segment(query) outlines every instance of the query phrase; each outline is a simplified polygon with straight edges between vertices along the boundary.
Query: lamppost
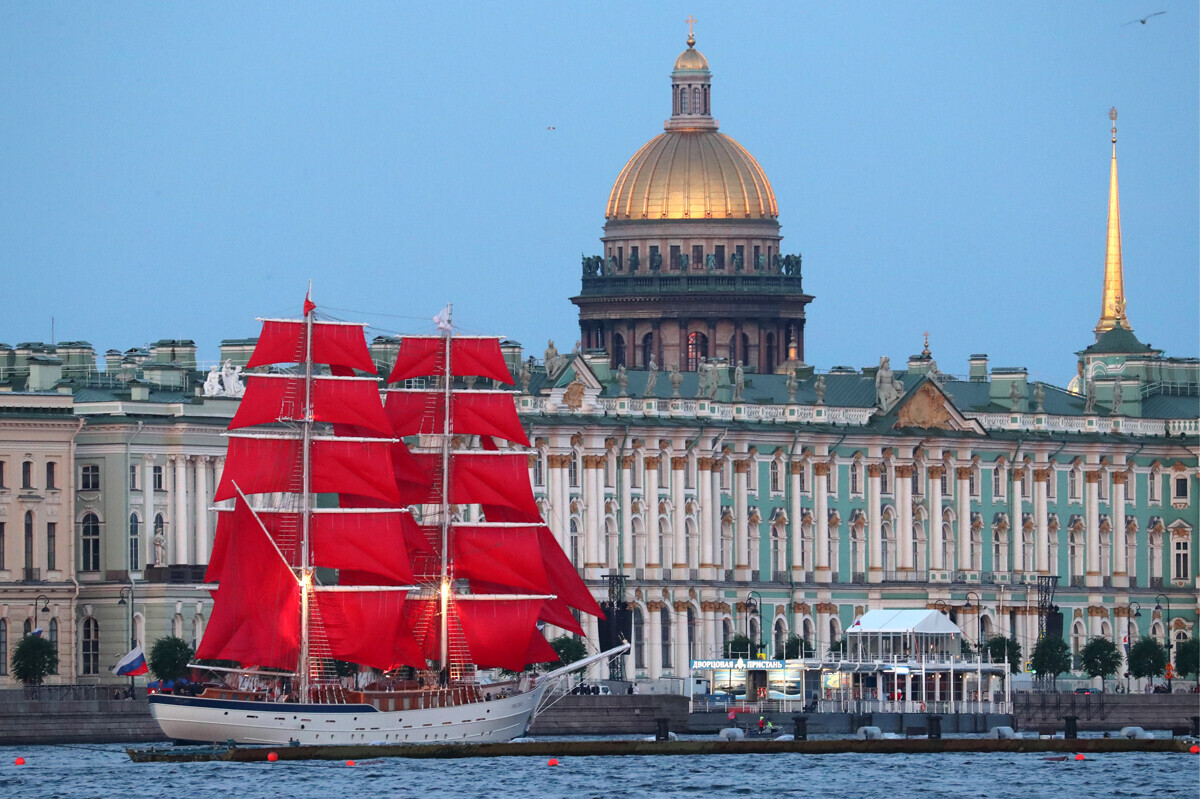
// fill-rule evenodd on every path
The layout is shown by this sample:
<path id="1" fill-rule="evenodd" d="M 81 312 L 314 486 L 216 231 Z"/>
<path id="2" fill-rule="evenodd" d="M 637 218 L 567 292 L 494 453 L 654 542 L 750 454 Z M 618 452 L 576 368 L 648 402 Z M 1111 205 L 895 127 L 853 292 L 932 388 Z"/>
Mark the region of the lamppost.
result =
<path id="1" fill-rule="evenodd" d="M 977 617 L 978 625 L 977 648 L 980 653 L 982 653 L 984 643 L 983 640 L 983 630 L 982 605 L 978 594 L 972 591 L 967 591 L 965 602 L 963 607 L 964 611 L 972 609 L 971 597 L 975 596 L 975 610 Z"/>
<path id="2" fill-rule="evenodd" d="M 39 594 L 35 599 L 35 609 L 39 602 L 43 604 L 39 612 L 47 614 L 50 612 L 49 607 L 49 597 L 43 594 Z"/>
<path id="3" fill-rule="evenodd" d="M 747 618 L 747 637 L 751 640 L 752 650 L 749 656 L 754 657 L 762 652 L 762 597 L 757 591 L 749 591 L 745 603 Z M 757 640 L 753 634 L 753 628 L 751 624 L 751 619 L 756 616 L 758 617 L 759 626 Z"/>
<path id="4" fill-rule="evenodd" d="M 1164 594 L 1161 593 L 1155 596 L 1156 602 L 1155 610 L 1161 614 L 1163 609 L 1161 605 L 1166 604 L 1166 620 L 1164 624 L 1165 636 L 1165 647 L 1167 655 L 1168 693 L 1172 693 L 1172 680 L 1170 676 L 1173 672 L 1171 657 L 1172 644 L 1170 624 L 1171 620 L 1171 614 L 1169 598 Z"/>
<path id="5" fill-rule="evenodd" d="M 948 613 L 949 609 L 947 603 L 943 600 L 940 599 L 933 602 L 933 608 L 944 615 L 949 615 Z"/>
<path id="6" fill-rule="evenodd" d="M 1129 693 L 1130 688 L 1129 681 L 1131 675 L 1128 669 L 1129 641 L 1129 631 L 1134 625 L 1129 619 L 1141 617 L 1140 607 L 1140 603 L 1135 601 L 1129 603 L 1126 607 L 1127 627 L 1123 642 L 1124 652 L 1126 660 L 1126 670 L 1124 673 L 1126 680 L 1126 693 Z"/>
<path id="7" fill-rule="evenodd" d="M 134 616 L 133 601 L 134 597 L 132 583 L 131 585 L 122 587 L 120 591 L 118 605 L 121 606 L 128 606 L 129 616 L 130 649 L 136 648 L 137 643 L 134 628 Z M 131 697 L 134 684 L 134 677 L 130 674 L 130 695 Z"/>

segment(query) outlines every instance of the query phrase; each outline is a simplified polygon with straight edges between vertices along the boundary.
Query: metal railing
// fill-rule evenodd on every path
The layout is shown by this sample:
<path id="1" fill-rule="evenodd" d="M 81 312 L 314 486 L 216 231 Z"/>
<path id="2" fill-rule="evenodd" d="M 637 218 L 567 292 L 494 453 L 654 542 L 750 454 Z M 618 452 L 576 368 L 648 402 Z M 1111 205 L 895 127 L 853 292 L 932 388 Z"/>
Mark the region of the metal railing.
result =
<path id="1" fill-rule="evenodd" d="M 119 684 L 98 685 L 94 684 L 74 684 L 27 686 L 16 688 L 0 689 L 0 703 L 8 703 L 24 701 L 84 701 L 141 700 L 145 700 L 146 692 L 144 687 L 134 687 L 130 695 L 128 685 L 123 682 Z"/>

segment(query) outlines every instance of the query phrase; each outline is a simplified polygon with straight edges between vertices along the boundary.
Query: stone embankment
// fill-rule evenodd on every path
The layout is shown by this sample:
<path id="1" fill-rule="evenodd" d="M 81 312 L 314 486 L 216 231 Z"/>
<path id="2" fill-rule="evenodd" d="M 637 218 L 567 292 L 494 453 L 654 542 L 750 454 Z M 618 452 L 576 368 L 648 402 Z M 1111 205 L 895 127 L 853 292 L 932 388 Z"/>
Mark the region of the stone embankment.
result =
<path id="1" fill-rule="evenodd" d="M 0 745 L 27 744 L 143 742 L 166 741 L 165 737 L 150 715 L 143 689 L 136 691 L 132 699 L 112 698 L 113 687 L 85 686 L 45 686 L 39 689 L 0 690 Z"/>
<path id="2" fill-rule="evenodd" d="M 1022 693 L 1014 695 L 1014 715 L 1017 728 L 1027 730 L 1062 729 L 1066 716 L 1075 716 L 1079 731 L 1095 731 L 1118 730 L 1127 726 L 1138 726 L 1145 729 L 1191 731 L 1200 712 L 1200 693 L 1150 694 L 1126 694 Z"/>

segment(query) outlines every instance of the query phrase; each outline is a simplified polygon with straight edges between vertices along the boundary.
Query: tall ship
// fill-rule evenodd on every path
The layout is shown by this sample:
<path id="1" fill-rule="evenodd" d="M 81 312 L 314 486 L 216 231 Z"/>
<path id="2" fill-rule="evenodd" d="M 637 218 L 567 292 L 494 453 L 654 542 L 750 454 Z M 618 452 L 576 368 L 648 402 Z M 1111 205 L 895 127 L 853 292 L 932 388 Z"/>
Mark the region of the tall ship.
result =
<path id="1" fill-rule="evenodd" d="M 150 711 L 166 735 L 177 741 L 285 744 L 499 742 L 524 735 L 555 678 L 614 653 L 600 653 L 542 675 L 526 667 L 559 660 L 540 629 L 547 624 L 582 635 L 578 613 L 603 614 L 538 512 L 530 484 L 525 437 L 510 390 L 473 387 L 513 383 L 496 338 L 454 335 L 447 309 L 437 316 L 438 335 L 403 337 L 383 395 L 361 324 L 319 320 L 307 296 L 302 320 L 266 319 L 247 368 L 270 367 L 247 375 L 245 395 L 229 427 L 228 454 L 214 500 L 233 504 L 219 515 L 207 577 L 215 604 L 196 656 L 225 678 L 196 695 L 150 694 Z M 375 679 L 348 688 L 342 675 L 367 667 Z M 497 683 L 482 680 L 484 669 L 502 669 L 511 678 Z"/>

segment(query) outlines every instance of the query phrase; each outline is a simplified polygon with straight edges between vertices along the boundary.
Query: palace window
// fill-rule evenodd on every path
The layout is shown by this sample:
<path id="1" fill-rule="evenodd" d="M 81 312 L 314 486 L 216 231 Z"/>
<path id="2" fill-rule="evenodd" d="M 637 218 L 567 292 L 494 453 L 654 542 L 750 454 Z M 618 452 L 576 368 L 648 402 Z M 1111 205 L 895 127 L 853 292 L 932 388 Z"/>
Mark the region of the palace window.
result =
<path id="1" fill-rule="evenodd" d="M 1108 486 L 1107 475 L 1102 471 L 1097 486 L 1098 499 L 1102 502 L 1107 502 L 1108 498 Z"/>
<path id="2" fill-rule="evenodd" d="M 0 460 L 0 489 L 6 488 L 5 479 L 5 461 Z"/>
<path id="3" fill-rule="evenodd" d="M 33 465 L 32 461 L 24 461 L 22 464 L 22 480 L 21 485 L 22 489 L 29 489 L 33 488 L 32 479 Z"/>
<path id="4" fill-rule="evenodd" d="M 992 488 L 993 492 L 993 499 L 1000 500 L 1004 498 L 1005 490 L 1003 470 L 998 466 L 992 470 L 993 484 Z"/>
<path id="5" fill-rule="evenodd" d="M 850 464 L 849 469 L 849 482 L 851 495 L 861 494 L 860 481 L 860 464 L 856 462 Z"/>
<path id="6" fill-rule="evenodd" d="M 777 460 L 771 460 L 769 467 L 770 492 L 779 494 L 782 490 L 781 481 L 781 463 Z"/>
<path id="7" fill-rule="evenodd" d="M 1158 490 L 1159 474 L 1156 469 L 1151 471 L 1148 477 L 1148 501 L 1151 503 L 1157 503 L 1159 498 L 1158 495 Z"/>
<path id="8" fill-rule="evenodd" d="M 1190 554 L 1190 542 L 1187 540 L 1178 540 L 1174 542 L 1173 552 L 1174 556 L 1174 572 L 1173 579 L 1186 581 L 1191 579 Z"/>
<path id="9" fill-rule="evenodd" d="M 80 466 L 80 475 L 79 490 L 84 491 L 96 491 L 100 490 L 100 471 L 98 465 L 93 464 Z"/>
<path id="10" fill-rule="evenodd" d="M 644 630 L 644 622 L 642 613 L 640 608 L 635 607 L 632 612 L 633 616 L 632 622 L 634 665 L 634 669 L 641 669 L 645 668 Z"/>
<path id="11" fill-rule="evenodd" d="M 24 518 L 24 565 L 27 570 L 33 569 L 34 565 L 33 559 L 34 549 L 34 517 L 32 511 L 26 511 Z"/>
<path id="12" fill-rule="evenodd" d="M 56 570 L 56 552 L 57 522 L 48 522 L 46 528 L 46 550 L 47 570 Z"/>
<path id="13" fill-rule="evenodd" d="M 624 338 L 618 333 L 612 333 L 612 366 L 614 369 L 627 363 L 626 358 L 626 351 Z"/>
<path id="14" fill-rule="evenodd" d="M 1187 477 L 1181 476 L 1176 476 L 1173 480 L 1173 501 L 1187 501 L 1188 497 L 1189 481 Z"/>
<path id="15" fill-rule="evenodd" d="M 84 620 L 82 628 L 81 657 L 81 675 L 99 675 L 99 625 L 95 618 L 89 617 Z"/>
<path id="16" fill-rule="evenodd" d="M 140 570 L 140 520 L 136 514 L 131 514 L 129 520 L 129 568 L 134 571 Z"/>
<path id="17" fill-rule="evenodd" d="M 541 452 L 535 452 L 533 468 L 533 484 L 540 487 L 545 485 L 545 471 L 543 455 Z"/>
<path id="18" fill-rule="evenodd" d="M 687 362 L 688 370 L 694 372 L 698 370 L 700 359 L 708 357 L 708 340 L 705 334 L 698 332 L 693 332 L 688 335 L 687 342 Z"/>
<path id="19" fill-rule="evenodd" d="M 152 469 L 153 490 L 157 492 L 164 490 L 164 483 L 163 466 L 154 465 Z"/>
<path id="20" fill-rule="evenodd" d="M 51 644 L 52 649 L 56 656 L 59 654 L 58 644 L 59 632 L 58 620 L 52 618 L 49 623 L 48 632 L 48 638 Z M 55 675 L 59 674 L 58 665 L 57 660 L 51 673 Z"/>
<path id="21" fill-rule="evenodd" d="M 948 477 L 949 467 L 945 467 L 942 472 L 940 479 L 941 492 L 944 497 L 949 494 L 948 481 Z"/>
<path id="22" fill-rule="evenodd" d="M 978 475 L 979 471 L 977 467 L 972 467 L 969 472 L 968 485 L 968 493 L 973 498 L 979 498 L 979 482 Z"/>
<path id="23" fill-rule="evenodd" d="M 1077 470 L 1073 469 L 1068 472 L 1068 499 L 1071 501 L 1076 501 L 1079 499 L 1078 474 Z"/>
<path id="24" fill-rule="evenodd" d="M 134 491 L 139 490 L 139 467 L 136 465 L 129 465 L 129 489 Z"/>
<path id="25" fill-rule="evenodd" d="M 574 488 L 579 486 L 579 458 L 578 454 L 573 452 L 570 457 L 568 465 L 568 474 L 569 486 Z"/>
<path id="26" fill-rule="evenodd" d="M 890 466 L 887 464 L 881 464 L 880 469 L 880 490 L 881 494 L 891 494 Z"/>
<path id="27" fill-rule="evenodd" d="M 81 526 L 81 571 L 100 571 L 100 523 L 98 518 L 94 513 L 89 513 L 84 516 Z"/>
<path id="28" fill-rule="evenodd" d="M 6 569 L 5 556 L 5 548 L 6 544 L 5 539 L 5 522 L 0 521 L 0 570 Z"/>
<path id="29" fill-rule="evenodd" d="M 672 621 L 670 613 L 665 605 L 660 612 L 662 658 L 661 663 L 663 668 L 672 668 Z"/>
<path id="30" fill-rule="evenodd" d="M 922 495 L 922 486 L 920 478 L 920 467 L 915 465 L 914 465 L 911 476 L 911 492 L 914 497 Z"/>
<path id="31" fill-rule="evenodd" d="M 45 489 L 56 489 L 56 468 L 57 464 L 52 461 L 46 462 L 45 477 Z"/>
<path id="32" fill-rule="evenodd" d="M 1020 496 L 1024 499 L 1028 499 L 1030 496 L 1028 474 L 1028 468 L 1021 471 L 1019 479 L 1019 484 Z"/>
<path id="33" fill-rule="evenodd" d="M 806 493 L 808 491 L 806 477 L 806 467 L 802 464 L 798 464 L 796 473 L 799 491 L 802 493 Z"/>
<path id="34" fill-rule="evenodd" d="M 640 489 L 642 482 L 642 471 L 644 467 L 643 459 L 639 455 L 635 454 L 633 460 L 630 471 L 630 487 L 633 489 Z"/>
<path id="35" fill-rule="evenodd" d="M 0 619 L 0 676 L 8 676 L 8 627 L 6 619 Z"/>

